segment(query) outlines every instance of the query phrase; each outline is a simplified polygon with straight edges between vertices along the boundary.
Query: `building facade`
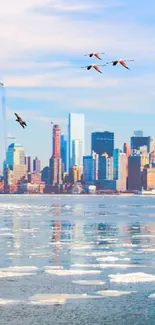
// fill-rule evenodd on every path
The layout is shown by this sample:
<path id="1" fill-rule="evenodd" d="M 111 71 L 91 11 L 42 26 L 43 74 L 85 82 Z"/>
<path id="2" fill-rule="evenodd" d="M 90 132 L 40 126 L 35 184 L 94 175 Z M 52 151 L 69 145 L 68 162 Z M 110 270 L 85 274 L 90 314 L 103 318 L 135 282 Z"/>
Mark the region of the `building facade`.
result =
<path id="1" fill-rule="evenodd" d="M 134 150 L 138 150 L 141 148 L 139 147 L 146 146 L 147 148 L 147 152 L 149 153 L 155 150 L 155 142 L 154 137 L 150 136 L 145 137 L 137 136 L 139 137 L 135 136 L 134 136 L 132 137 L 131 138 L 131 149 Z"/>
<path id="2" fill-rule="evenodd" d="M 99 170 L 98 177 L 99 181 L 106 180 L 104 179 L 108 180 L 112 180 L 113 178 L 113 157 L 111 157 L 109 158 L 107 154 L 104 154 L 99 157 Z"/>
<path id="3" fill-rule="evenodd" d="M 49 166 L 50 170 L 49 175 L 49 184 L 53 185 L 53 186 L 62 184 L 62 177 L 63 173 L 62 166 L 62 160 L 60 156 L 60 140 L 61 130 L 59 126 L 60 125 L 54 125 L 53 128 L 53 154 L 51 158 L 50 157 Z"/>
<path id="4" fill-rule="evenodd" d="M 115 133 L 106 131 L 104 132 L 94 132 L 92 133 L 91 146 L 91 150 L 97 153 L 99 156 L 105 153 L 107 153 L 109 157 L 113 156 L 114 144 L 114 134 Z"/>
<path id="5" fill-rule="evenodd" d="M 113 179 L 119 181 L 118 183 L 117 181 L 118 187 L 117 189 L 120 190 L 124 191 L 126 190 L 126 186 L 127 172 L 126 173 L 127 157 L 125 153 L 124 153 L 119 149 L 114 149 L 113 154 Z"/>
<path id="6" fill-rule="evenodd" d="M 33 161 L 33 172 L 40 173 L 41 169 L 41 161 L 37 158 L 39 157 L 35 157 L 35 159 Z"/>
<path id="7" fill-rule="evenodd" d="M 61 135 L 61 157 L 63 165 L 64 172 L 67 172 L 67 140 L 66 140 L 64 135 Z"/>
<path id="8" fill-rule="evenodd" d="M 83 160 L 85 144 L 85 119 L 84 114 L 69 113 L 68 135 L 68 158 L 69 168 L 75 165 L 76 160 L 78 160 L 78 165 L 81 169 L 82 171 L 83 165 Z M 78 157 L 76 157 L 76 154 L 78 154 Z"/>
<path id="9" fill-rule="evenodd" d="M 98 179 L 98 174 L 99 158 L 98 154 L 97 154 L 94 152 L 92 152 L 92 155 L 84 156 L 83 159 L 83 181 L 86 183 L 95 183 Z"/>

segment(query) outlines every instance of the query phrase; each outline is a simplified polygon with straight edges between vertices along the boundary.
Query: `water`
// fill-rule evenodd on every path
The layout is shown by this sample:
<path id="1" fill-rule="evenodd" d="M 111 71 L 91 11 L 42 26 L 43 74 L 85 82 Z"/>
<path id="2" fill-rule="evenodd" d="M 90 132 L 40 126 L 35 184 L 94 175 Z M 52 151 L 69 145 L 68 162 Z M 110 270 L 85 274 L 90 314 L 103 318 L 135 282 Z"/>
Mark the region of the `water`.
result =
<path id="1" fill-rule="evenodd" d="M 23 325 L 55 325 L 59 324 L 70 325 L 101 325 L 105 324 L 128 325 L 155 325 L 155 319 L 155 197 L 135 196 L 78 196 L 0 195 L 0 324 Z"/>

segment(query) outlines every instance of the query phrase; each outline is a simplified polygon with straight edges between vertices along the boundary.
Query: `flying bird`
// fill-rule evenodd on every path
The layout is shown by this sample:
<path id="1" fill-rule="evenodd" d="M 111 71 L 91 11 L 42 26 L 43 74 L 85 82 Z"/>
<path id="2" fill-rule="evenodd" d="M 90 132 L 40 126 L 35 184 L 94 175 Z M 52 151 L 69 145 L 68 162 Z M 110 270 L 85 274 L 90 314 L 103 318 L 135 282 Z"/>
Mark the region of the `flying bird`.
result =
<path id="1" fill-rule="evenodd" d="M 106 54 L 103 52 L 104 53 L 99 53 L 93 52 L 95 53 L 85 54 L 85 56 L 93 57 L 94 56 L 100 60 L 102 59 L 100 57 L 99 54 Z"/>
<path id="2" fill-rule="evenodd" d="M 87 68 L 87 70 L 90 70 L 92 67 L 99 72 L 102 73 L 99 68 L 98 66 L 106 66 L 106 64 L 100 65 L 94 64 L 90 64 L 92 65 L 85 66 L 80 68 Z"/>
<path id="3" fill-rule="evenodd" d="M 24 129 L 26 125 L 27 126 L 26 122 L 21 119 L 23 118 L 19 117 L 20 116 L 16 113 L 14 113 L 17 118 L 16 120 Z"/>
<path id="4" fill-rule="evenodd" d="M 116 60 L 109 62 L 105 63 L 107 64 L 112 63 L 113 65 L 114 66 L 115 66 L 119 63 L 127 69 L 129 69 L 130 70 L 128 66 L 126 64 L 127 61 L 135 61 L 133 60 L 125 60 L 119 59 L 121 60 Z"/>

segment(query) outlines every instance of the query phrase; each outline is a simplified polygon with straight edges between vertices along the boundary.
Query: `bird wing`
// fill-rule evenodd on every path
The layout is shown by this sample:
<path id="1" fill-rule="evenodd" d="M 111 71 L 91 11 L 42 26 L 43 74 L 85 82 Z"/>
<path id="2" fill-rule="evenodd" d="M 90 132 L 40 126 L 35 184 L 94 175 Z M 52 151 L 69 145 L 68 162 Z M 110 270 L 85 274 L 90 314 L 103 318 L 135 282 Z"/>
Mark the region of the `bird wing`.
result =
<path id="1" fill-rule="evenodd" d="M 94 67 L 94 70 L 95 68 L 98 72 L 102 73 L 97 65 L 92 66 Z"/>
<path id="2" fill-rule="evenodd" d="M 121 65 L 125 67 L 127 69 L 129 69 L 126 64 L 125 61 L 121 60 L 119 61 Z"/>
<path id="3" fill-rule="evenodd" d="M 24 123 L 23 125 L 23 121 L 21 121 L 19 122 L 22 127 L 25 128 Z"/>
<path id="4" fill-rule="evenodd" d="M 14 113 L 18 120 L 19 119 L 20 119 L 19 115 L 16 113 Z"/>
<path id="5" fill-rule="evenodd" d="M 26 126 L 27 126 L 26 122 L 24 121 L 21 123 Z"/>
<path id="6" fill-rule="evenodd" d="M 101 59 L 98 53 L 95 53 L 94 56 L 98 58 L 100 61 Z"/>

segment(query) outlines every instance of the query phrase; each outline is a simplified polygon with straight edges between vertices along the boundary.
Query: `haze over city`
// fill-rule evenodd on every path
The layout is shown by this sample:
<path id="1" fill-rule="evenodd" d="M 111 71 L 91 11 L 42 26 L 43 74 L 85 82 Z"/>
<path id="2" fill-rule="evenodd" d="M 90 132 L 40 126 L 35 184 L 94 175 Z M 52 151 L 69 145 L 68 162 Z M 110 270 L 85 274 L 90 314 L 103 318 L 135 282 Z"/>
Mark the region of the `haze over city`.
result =
<path id="1" fill-rule="evenodd" d="M 7 114 L 7 132 L 14 136 L 17 142 L 21 143 L 25 149 L 25 153 L 32 156 L 37 155 L 41 159 L 43 166 L 48 164 L 48 160 L 51 153 L 51 120 L 60 125 L 63 134 L 67 133 L 68 119 L 68 112 L 77 112 L 85 114 L 86 124 L 86 139 L 85 154 L 90 153 L 90 132 L 95 131 L 113 131 L 115 135 L 115 146 L 122 148 L 123 142 L 129 142 L 129 138 L 133 133 L 133 129 L 142 129 L 145 135 L 154 135 L 154 102 L 155 98 L 154 89 L 154 53 L 155 49 L 154 36 L 154 19 L 155 5 L 152 1 L 148 6 L 146 2 L 141 7 L 141 2 L 132 0 L 120 1 L 77 1 L 50 1 L 40 0 L 22 1 L 15 0 L 13 8 L 8 0 L 1 7 L 1 28 L 0 77 L 6 88 Z M 110 65 L 103 67 L 103 75 L 98 74 L 95 70 L 85 71 L 81 66 L 97 62 L 97 58 L 88 58 L 83 55 L 93 51 L 106 52 L 101 63 L 121 58 L 135 60 L 129 72 L 120 66 L 114 67 Z M 22 130 L 15 122 L 13 114 L 16 110 L 27 122 L 28 126 L 26 130 Z"/>

